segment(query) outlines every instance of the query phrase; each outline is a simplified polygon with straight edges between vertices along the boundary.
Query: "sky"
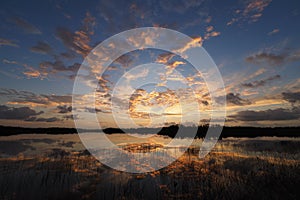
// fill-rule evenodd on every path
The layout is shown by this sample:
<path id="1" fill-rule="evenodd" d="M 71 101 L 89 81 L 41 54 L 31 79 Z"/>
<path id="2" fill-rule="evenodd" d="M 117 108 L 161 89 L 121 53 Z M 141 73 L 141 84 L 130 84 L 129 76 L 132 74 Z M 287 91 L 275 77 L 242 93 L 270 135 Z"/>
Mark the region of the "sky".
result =
<path id="1" fill-rule="evenodd" d="M 234 1 L 204 0 L 156 1 L 152 0 L 136 1 L 66 1 L 47 0 L 43 1 L 11 1 L 1 1 L 0 12 L 1 23 L 0 28 L 0 125 L 32 127 L 74 127 L 74 120 L 83 119 L 88 125 L 91 120 L 84 114 L 94 113 L 102 127 L 117 127 L 161 126 L 169 124 L 180 123 L 187 125 L 196 125 L 208 123 L 212 112 L 212 101 L 201 73 L 197 72 L 184 58 L 166 51 L 145 48 L 125 54 L 112 62 L 102 76 L 97 76 L 97 91 L 92 94 L 73 94 L 74 81 L 81 64 L 101 42 L 118 33 L 135 28 L 148 27 L 162 27 L 178 31 L 193 38 L 193 43 L 203 47 L 214 61 L 223 78 L 227 101 L 225 126 L 298 126 L 300 117 L 300 3 L 296 0 L 283 1 L 279 0 L 258 0 Z M 151 42 L 151 35 L 146 34 L 138 37 L 124 38 L 134 43 Z M 72 115 L 72 97 L 84 104 Z M 148 77 L 156 84 L 140 85 Z M 94 99 L 95 107 L 90 101 Z M 90 128 L 98 126 L 90 124 Z M 187 48 L 194 48 L 192 44 Z M 200 118 L 195 116 L 200 113 Z"/>

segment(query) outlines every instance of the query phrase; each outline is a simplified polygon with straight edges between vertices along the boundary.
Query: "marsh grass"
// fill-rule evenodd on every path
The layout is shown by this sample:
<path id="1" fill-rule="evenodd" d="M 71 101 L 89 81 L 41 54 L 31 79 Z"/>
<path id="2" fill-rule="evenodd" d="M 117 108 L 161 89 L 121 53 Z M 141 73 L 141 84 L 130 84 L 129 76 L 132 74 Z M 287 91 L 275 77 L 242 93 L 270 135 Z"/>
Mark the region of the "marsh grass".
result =
<path id="1" fill-rule="evenodd" d="M 299 145 L 291 140 L 291 144 L 270 141 L 270 143 L 258 142 L 240 142 L 228 140 L 220 142 L 210 154 L 203 159 L 198 159 L 198 148 L 191 148 L 179 159 L 169 166 L 158 171 L 142 174 L 133 174 L 116 171 L 105 166 L 100 163 L 86 151 L 76 152 L 68 152 L 64 150 L 56 149 L 46 155 L 41 155 L 33 157 L 25 157 L 21 155 L 16 157 L 0 159 L 0 199 L 85 199 L 300 199 L 300 172 Z M 272 151 L 274 144 L 278 147 Z M 288 146 L 293 147 L 289 150 Z"/>

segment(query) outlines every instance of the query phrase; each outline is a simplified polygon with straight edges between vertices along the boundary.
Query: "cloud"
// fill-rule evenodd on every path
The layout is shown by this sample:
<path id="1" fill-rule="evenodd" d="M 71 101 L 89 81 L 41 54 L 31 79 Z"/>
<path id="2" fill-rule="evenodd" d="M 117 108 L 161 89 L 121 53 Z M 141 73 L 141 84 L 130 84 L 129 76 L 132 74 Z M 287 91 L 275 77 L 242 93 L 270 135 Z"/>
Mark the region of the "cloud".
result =
<path id="1" fill-rule="evenodd" d="M 73 79 L 75 75 L 75 74 L 78 70 L 80 68 L 81 64 L 77 63 L 67 66 L 60 60 L 56 60 L 52 62 L 50 61 L 44 61 L 40 63 L 38 69 L 35 68 L 26 64 L 23 64 L 11 61 L 5 60 L 2 61 L 9 64 L 18 64 L 22 65 L 25 69 L 23 73 L 27 78 L 38 78 L 43 79 L 48 77 L 48 76 L 56 74 L 62 72 L 68 72 L 73 74 L 66 75 L 68 78 Z"/>
<path id="2" fill-rule="evenodd" d="M 44 70 L 40 70 L 33 68 L 33 67 L 26 64 L 20 63 L 16 61 L 12 60 L 3 59 L 2 62 L 6 64 L 10 64 L 23 66 L 25 69 L 22 73 L 28 78 L 38 78 L 45 79 L 43 78 L 47 77 L 48 74 L 49 73 Z"/>
<path id="3" fill-rule="evenodd" d="M 176 95 L 174 91 L 170 90 L 165 91 L 163 92 L 159 92 L 155 91 L 147 92 L 148 91 L 142 89 L 138 89 L 132 94 L 129 100 L 129 109 L 128 111 L 131 117 L 136 118 L 142 118 L 144 117 L 148 119 L 151 108 L 158 106 L 166 107 L 171 107 L 179 103 L 178 97 Z"/>
<path id="4" fill-rule="evenodd" d="M 205 32 L 204 40 L 207 40 L 211 38 L 212 37 L 216 37 L 220 35 L 222 33 L 215 31 L 214 32 L 214 27 L 212 26 L 208 26 L 206 29 L 206 34 Z"/>
<path id="5" fill-rule="evenodd" d="M 226 98 L 227 104 L 232 105 L 244 106 L 245 105 L 249 105 L 252 103 L 249 100 L 245 99 L 243 99 L 241 98 L 239 93 L 236 94 L 232 93 L 228 93 L 226 96 Z M 218 98 L 216 100 L 218 103 Z"/>
<path id="6" fill-rule="evenodd" d="M 300 92 L 283 92 L 282 95 L 284 100 L 285 100 L 293 104 L 299 102 L 300 102 Z"/>
<path id="7" fill-rule="evenodd" d="M 213 37 L 217 37 L 217 36 L 221 35 L 221 33 L 216 31 L 211 31 L 213 32 L 206 33 L 204 37 L 205 40 L 207 40 Z"/>
<path id="8" fill-rule="evenodd" d="M 27 78 L 37 78 L 41 77 L 42 80 L 43 78 L 43 77 L 39 71 L 32 68 L 31 69 L 31 70 L 24 71 L 23 74 L 27 76 Z"/>
<path id="9" fill-rule="evenodd" d="M 89 46 L 84 43 L 88 39 L 86 35 L 82 33 L 81 36 L 77 36 L 72 32 L 66 28 L 62 27 L 60 27 L 56 29 L 56 35 L 61 41 L 64 45 L 65 47 L 83 56 L 84 57 L 88 54 L 91 49 Z M 79 42 L 81 38 L 79 37 L 84 37 L 81 42 Z M 77 41 L 76 43 L 75 41 L 75 36 Z M 84 46 L 79 46 L 79 45 L 83 45 Z"/>
<path id="10" fill-rule="evenodd" d="M 94 33 L 94 28 L 96 24 L 96 18 L 91 15 L 90 12 L 86 12 L 86 15 L 84 19 L 83 20 L 83 27 L 80 29 L 90 35 L 93 35 Z"/>
<path id="11" fill-rule="evenodd" d="M 77 72 L 81 65 L 80 63 L 74 63 L 73 65 L 67 66 L 61 61 L 59 60 L 57 60 L 53 62 L 47 61 L 45 61 L 39 64 L 39 69 L 47 74 L 54 74 L 58 72 Z"/>
<path id="12" fill-rule="evenodd" d="M 241 111 L 234 115 L 229 116 L 229 118 L 230 118 L 241 121 L 271 121 L 288 120 L 292 120 L 299 119 L 300 117 L 300 109 L 298 106 L 297 108 L 287 109 L 282 108 L 274 109 L 270 109 L 262 111 L 252 111 L 254 110 Z"/>
<path id="13" fill-rule="evenodd" d="M 275 80 L 280 79 L 281 76 L 279 75 L 274 75 L 276 76 L 272 76 L 268 78 L 252 82 L 247 83 L 243 83 L 242 85 L 243 87 L 254 88 L 265 86 L 268 82 Z"/>
<path id="14" fill-rule="evenodd" d="M 129 81 L 136 80 L 137 80 L 141 78 L 147 77 L 149 73 L 149 69 L 147 68 L 140 68 L 134 71 L 130 71 L 126 73 L 123 77 Z"/>
<path id="15" fill-rule="evenodd" d="M 202 46 L 203 42 L 202 36 L 201 38 L 200 36 L 198 37 L 193 38 L 193 40 L 189 42 L 182 47 L 182 48 L 174 50 L 177 52 L 182 54 L 183 53 L 189 49 L 192 48 Z"/>
<path id="16" fill-rule="evenodd" d="M 52 50 L 51 46 L 47 43 L 42 41 L 39 41 L 36 45 L 30 48 L 31 51 L 36 53 L 47 54 L 51 54 L 53 50 Z"/>
<path id="17" fill-rule="evenodd" d="M 10 99 L 8 103 L 9 104 L 26 105 L 30 105 L 31 107 L 40 106 L 48 107 L 49 106 L 58 106 L 62 104 L 70 104 L 72 101 L 72 96 L 70 95 L 47 95 L 41 94 L 39 95 L 31 92 L 25 91 L 19 91 L 11 89 L 0 88 L 0 92 L 1 96 L 4 96 Z"/>
<path id="18" fill-rule="evenodd" d="M 256 77 L 263 74 L 267 71 L 265 68 L 261 68 L 257 70 L 252 74 L 248 76 L 248 80 Z"/>
<path id="19" fill-rule="evenodd" d="M 28 107 L 18 107 L 20 108 L 9 107 L 4 105 L 0 105 L 0 119 L 10 119 L 21 120 L 25 120 L 33 116 L 35 116 L 39 115 L 43 113 L 43 111 L 38 112 Z"/>
<path id="20" fill-rule="evenodd" d="M 166 52 L 166 53 L 159 54 L 156 60 L 157 63 L 160 63 L 165 64 L 169 62 L 169 61 L 176 55 L 170 52 Z"/>
<path id="21" fill-rule="evenodd" d="M 300 49 L 296 50 L 292 52 L 289 53 L 286 59 L 287 62 L 292 62 L 299 61 L 300 59 Z"/>
<path id="22" fill-rule="evenodd" d="M 6 64 L 13 64 L 18 65 L 19 63 L 18 62 L 13 60 L 3 59 L 2 62 Z"/>
<path id="23" fill-rule="evenodd" d="M 186 64 L 185 62 L 181 61 L 171 61 L 173 62 L 169 62 L 166 66 L 166 73 L 165 73 L 167 77 L 171 78 L 170 76 L 174 71 L 174 69 L 180 65 L 182 65 Z M 181 78 L 182 77 L 178 78 L 181 79 Z"/>
<path id="24" fill-rule="evenodd" d="M 178 66 L 180 65 L 187 64 L 185 62 L 181 61 L 175 61 L 171 62 L 167 65 L 170 67 L 174 69 Z"/>
<path id="25" fill-rule="evenodd" d="M 114 71 L 118 70 L 118 67 L 111 65 L 105 70 L 110 71 Z"/>
<path id="26" fill-rule="evenodd" d="M 277 29 L 275 29 L 273 30 L 267 34 L 270 35 L 270 36 L 275 34 L 279 32 L 281 30 Z"/>
<path id="27" fill-rule="evenodd" d="M 120 64 L 123 68 L 127 68 L 131 66 L 133 62 L 133 61 L 132 57 L 128 54 L 125 54 L 121 56 L 114 61 L 116 63 Z"/>
<path id="28" fill-rule="evenodd" d="M 61 121 L 63 120 L 56 117 L 44 118 L 31 117 L 29 118 L 24 120 L 24 121 L 35 122 L 49 122 L 47 123 L 52 122 L 56 122 Z"/>
<path id="29" fill-rule="evenodd" d="M 88 11 L 85 18 L 84 18 L 82 27 L 78 30 L 74 32 L 72 32 L 66 28 L 62 27 L 57 28 L 56 31 L 56 35 L 62 42 L 65 46 L 67 48 L 83 56 L 84 58 L 92 49 L 92 48 L 89 43 L 90 43 L 91 38 L 89 37 L 94 34 L 94 30 L 93 29 L 96 23 L 96 22 L 95 18 L 91 16 L 91 15 Z"/>
<path id="30" fill-rule="evenodd" d="M 101 113 L 99 112 L 104 113 L 111 113 L 111 111 L 104 110 L 96 108 L 94 108 L 86 107 L 85 110 L 86 112 L 95 113 Z"/>
<path id="31" fill-rule="evenodd" d="M 204 1 L 202 0 L 192 0 L 188 1 L 184 0 L 174 1 L 162 0 L 160 1 L 159 1 L 162 8 L 167 11 L 172 12 L 176 12 L 180 14 L 182 14 L 184 13 L 191 8 L 195 8 L 200 6 L 202 5 Z"/>
<path id="32" fill-rule="evenodd" d="M 58 107 L 57 105 L 58 113 L 63 113 L 61 114 L 65 113 L 69 113 L 72 112 L 72 106 L 62 105 L 64 106 L 59 105 Z"/>
<path id="33" fill-rule="evenodd" d="M 69 52 L 64 52 L 62 53 L 58 56 L 64 59 L 70 59 L 68 60 L 72 59 L 76 58 L 76 57 L 75 53 Z"/>
<path id="34" fill-rule="evenodd" d="M 6 46 L 19 47 L 14 41 L 8 39 L 2 38 L 0 38 L 0 48 L 2 46 Z"/>
<path id="35" fill-rule="evenodd" d="M 43 79 L 47 77 L 48 74 L 49 73 L 43 70 L 36 69 L 31 66 L 29 66 L 26 64 L 22 64 L 25 69 L 24 73 L 23 71 L 24 76 L 25 74 L 27 78 L 39 78 L 43 80 Z"/>
<path id="36" fill-rule="evenodd" d="M 19 17 L 15 17 L 11 19 L 13 23 L 14 23 L 19 27 L 24 30 L 24 32 L 31 34 L 41 34 L 42 32 L 36 27 L 25 20 Z"/>
<path id="37" fill-rule="evenodd" d="M 66 120 L 71 120 L 78 119 L 78 115 L 74 115 L 70 114 L 72 115 L 67 115 L 63 116 L 63 119 Z"/>
<path id="38" fill-rule="evenodd" d="M 28 106 L 13 108 L 15 107 L 9 107 L 5 105 L 0 105 L 0 119 L 10 119 L 21 120 L 31 122 L 57 122 L 67 120 L 74 119 L 72 115 L 62 115 L 62 118 L 54 117 L 39 117 L 37 116 L 44 113 L 44 111 L 38 112 L 29 107 L 44 107 L 48 108 L 54 106 L 56 107 L 58 113 L 63 114 L 67 114 L 72 111 L 72 107 L 67 105 L 71 103 L 72 97 L 67 95 L 38 95 L 31 92 L 23 91 L 16 91 L 18 90 L 0 88 L 0 95 L 8 97 L 10 99 L 6 104 L 17 105 L 28 105 Z M 64 103 L 65 105 L 60 105 Z"/>
<path id="39" fill-rule="evenodd" d="M 14 105 L 27 105 L 22 107 L 10 107 L 6 105 L 0 105 L 0 119 L 10 119 L 21 120 L 31 122 L 56 122 L 73 119 L 73 116 L 67 114 L 71 113 L 73 107 L 69 106 L 72 100 L 72 97 L 67 95 L 38 95 L 34 93 L 26 91 L 19 91 L 11 89 L 0 88 L 0 95 L 9 99 L 7 104 Z M 41 117 L 37 116 L 46 112 L 42 111 L 38 112 L 30 107 L 38 107 L 51 108 L 55 107 L 56 109 L 55 111 L 58 113 L 67 115 L 60 115 L 61 117 Z"/>
<path id="40" fill-rule="evenodd" d="M 268 64 L 271 66 L 277 66 L 291 62 L 299 61 L 300 59 L 300 50 L 298 49 L 294 50 L 292 50 L 280 53 L 261 52 L 259 52 L 253 55 L 246 57 L 245 60 L 246 62 L 255 64 L 260 65 Z"/>
<path id="41" fill-rule="evenodd" d="M 226 24 L 229 26 L 240 21 L 245 22 L 252 23 L 258 21 L 259 18 L 261 17 L 264 10 L 271 2 L 273 0 L 251 0 L 249 1 L 242 1 L 243 3 L 243 7 L 240 9 L 235 10 L 235 14 L 234 12 L 235 17 L 234 17 Z"/>
<path id="42" fill-rule="evenodd" d="M 214 27 L 213 26 L 209 26 L 206 28 L 206 32 L 210 32 L 213 31 Z"/>
<path id="43" fill-rule="evenodd" d="M 145 4 L 146 6 L 148 2 L 142 2 L 139 7 L 138 2 L 130 4 L 126 3 L 129 1 L 123 2 L 118 1 L 114 0 L 110 0 L 112 1 L 104 1 L 99 4 L 98 9 L 100 15 L 106 23 L 107 27 L 107 33 L 105 34 L 112 35 L 119 32 L 123 30 L 127 30 L 133 28 L 137 26 L 136 20 L 139 19 L 143 18 L 147 15 L 144 10 L 143 8 Z M 118 12 L 112 12 L 112 10 L 118 10 Z M 152 13 L 149 10 L 148 13 Z"/>
<path id="44" fill-rule="evenodd" d="M 250 63 L 257 64 L 262 64 L 267 63 L 272 66 L 277 66 L 283 64 L 283 63 L 285 60 L 286 56 L 282 54 L 276 54 L 261 52 L 263 53 L 259 53 L 252 56 L 247 57 L 245 60 Z"/>
<path id="45" fill-rule="evenodd" d="M 108 79 L 108 77 L 106 76 L 102 76 L 98 78 L 98 87 L 99 87 L 97 91 L 98 93 L 99 94 L 103 96 L 103 97 L 108 95 L 108 94 L 110 90 L 110 86 L 107 84 L 111 83 Z"/>
<path id="46" fill-rule="evenodd" d="M 137 48 L 143 49 L 148 47 L 150 46 L 154 46 L 156 42 L 156 38 L 159 38 L 159 34 L 155 33 L 150 30 L 148 30 L 138 33 L 136 33 L 126 38 L 127 42 L 131 45 Z"/>
<path id="47" fill-rule="evenodd" d="M 11 89 L 0 88 L 0 95 L 7 96 L 13 95 L 17 95 L 19 92 L 17 90 Z"/>

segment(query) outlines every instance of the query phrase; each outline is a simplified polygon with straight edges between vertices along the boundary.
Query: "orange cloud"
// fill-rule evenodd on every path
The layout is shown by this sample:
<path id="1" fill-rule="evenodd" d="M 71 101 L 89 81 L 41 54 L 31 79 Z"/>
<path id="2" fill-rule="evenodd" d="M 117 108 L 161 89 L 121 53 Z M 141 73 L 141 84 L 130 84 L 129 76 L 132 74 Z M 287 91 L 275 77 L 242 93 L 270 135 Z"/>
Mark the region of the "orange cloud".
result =
<path id="1" fill-rule="evenodd" d="M 226 24 L 229 26 L 240 21 L 247 21 L 248 23 L 252 23 L 258 21 L 258 20 L 262 15 L 262 13 L 266 7 L 270 4 L 272 0 L 251 0 L 251 1 L 246 3 L 244 0 L 244 4 L 242 9 L 240 9 L 236 10 L 235 13 L 236 17 L 234 17 Z"/>
<path id="2" fill-rule="evenodd" d="M 210 32 L 215 28 L 213 26 L 209 26 L 206 28 L 206 32 Z"/>
<path id="3" fill-rule="evenodd" d="M 281 30 L 277 29 L 276 29 L 272 30 L 272 31 L 267 34 L 269 35 L 273 35 L 279 32 Z"/>
<path id="4" fill-rule="evenodd" d="M 164 64 L 168 63 L 170 59 L 171 60 L 175 55 L 175 54 L 167 52 L 168 53 L 163 53 L 158 56 L 156 60 L 156 62 Z"/>
<path id="5" fill-rule="evenodd" d="M 27 76 L 29 78 L 39 78 L 41 76 L 40 72 L 39 72 L 35 70 L 33 71 L 26 71 L 22 73 Z"/>
<path id="6" fill-rule="evenodd" d="M 94 19 L 89 12 L 87 12 L 85 17 L 83 21 L 83 27 L 73 33 L 67 29 L 65 28 L 58 28 L 56 32 L 56 35 L 62 42 L 67 48 L 83 56 L 84 57 L 90 52 L 92 48 L 89 43 L 90 43 L 90 36 L 94 34 L 94 30 L 93 29 L 96 23 L 95 17 Z"/>
<path id="7" fill-rule="evenodd" d="M 182 48 L 176 50 L 176 52 L 181 53 L 181 54 L 188 50 L 188 49 L 196 47 L 202 46 L 203 40 L 203 38 L 199 36 L 199 37 L 192 38 L 194 39 L 183 46 Z"/>

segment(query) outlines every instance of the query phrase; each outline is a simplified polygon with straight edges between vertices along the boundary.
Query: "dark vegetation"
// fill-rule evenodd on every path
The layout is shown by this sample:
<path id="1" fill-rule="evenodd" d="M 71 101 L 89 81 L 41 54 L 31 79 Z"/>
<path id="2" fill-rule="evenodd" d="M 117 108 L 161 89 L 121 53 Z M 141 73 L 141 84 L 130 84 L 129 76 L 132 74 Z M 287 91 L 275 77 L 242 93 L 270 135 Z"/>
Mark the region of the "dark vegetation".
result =
<path id="1" fill-rule="evenodd" d="M 77 133 L 77 130 L 74 128 L 59 128 L 55 127 L 51 128 L 30 128 L 18 127 L 0 126 L 0 135 L 2 136 L 6 136 L 20 134 L 68 134 Z"/>
<path id="2" fill-rule="evenodd" d="M 223 199 L 283 199 L 288 200 L 299 199 L 300 195 L 299 186 L 300 182 L 299 163 L 298 157 L 293 159 L 293 153 L 288 153 L 282 158 L 278 158 L 275 152 L 264 152 L 255 155 L 239 156 L 238 151 L 234 153 L 222 152 L 228 148 L 224 147 L 221 152 L 212 152 L 203 159 L 198 159 L 198 154 L 190 151 L 172 164 L 158 171 L 141 174 L 134 174 L 116 171 L 101 164 L 92 156 L 84 152 L 75 152 L 55 151 L 47 156 L 24 159 L 0 159 L 0 199 L 70 199 L 75 200 L 85 199 L 89 200 L 104 199 L 146 199 Z"/>
<path id="3" fill-rule="evenodd" d="M 221 138 L 232 137 L 258 137 L 265 136 L 288 137 L 300 137 L 300 127 L 277 127 L 273 128 L 269 127 L 223 127 Z M 207 125 L 195 127 L 188 127 L 184 126 L 172 125 L 172 126 L 160 128 L 149 128 L 129 129 L 125 129 L 107 128 L 102 131 L 108 134 L 119 133 L 139 133 L 143 134 L 152 133 L 156 133 L 160 135 L 170 136 L 168 137 L 174 138 L 179 129 L 186 133 L 186 137 L 192 137 L 196 134 L 196 138 L 203 138 L 206 134 L 209 127 Z M 210 129 L 218 129 L 221 127 L 214 126 Z M 196 129 L 197 133 L 195 134 Z"/>
<path id="4" fill-rule="evenodd" d="M 222 133 L 220 138 L 235 137 L 256 137 L 267 136 L 284 137 L 300 137 L 300 127 L 273 127 L 275 128 L 267 127 L 223 127 Z M 129 129 L 109 128 L 103 129 L 103 132 L 107 134 L 122 133 L 130 133 L 151 134 L 155 134 L 167 136 L 174 138 L 177 133 L 179 129 L 185 133 L 184 136 L 189 137 L 203 138 L 206 134 L 208 129 L 207 125 L 195 127 L 190 127 L 175 125 L 170 126 L 161 128 L 147 128 Z M 0 135 L 3 136 L 13 135 L 20 134 L 33 134 L 31 133 L 40 134 L 74 134 L 78 133 L 77 129 L 73 128 L 28 128 L 16 127 L 0 126 Z M 98 130 L 78 130 L 81 132 L 101 132 Z M 213 126 L 212 129 L 218 129 L 221 127 Z M 197 133 L 194 132 L 197 131 Z"/>

